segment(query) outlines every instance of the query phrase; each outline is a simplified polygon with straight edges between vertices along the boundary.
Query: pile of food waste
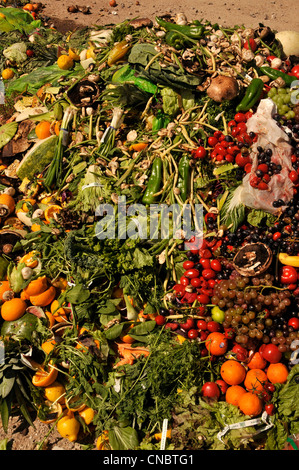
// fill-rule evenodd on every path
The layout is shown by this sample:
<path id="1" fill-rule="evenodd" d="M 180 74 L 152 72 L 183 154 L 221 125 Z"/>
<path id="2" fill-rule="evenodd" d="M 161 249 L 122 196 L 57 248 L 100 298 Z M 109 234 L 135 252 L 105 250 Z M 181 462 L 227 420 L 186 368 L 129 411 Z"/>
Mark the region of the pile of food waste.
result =
<path id="1" fill-rule="evenodd" d="M 131 19 L 118 24 L 88 27 L 63 34 L 43 22 L 41 4 L 20 3 L 17 7 L 6 4 L 0 8 L 0 221 L 0 412 L 3 430 L 7 430 L 10 418 L 18 409 L 30 425 L 36 418 L 72 442 L 83 443 L 86 436 L 94 436 L 96 450 L 277 450 L 294 448 L 299 431 L 297 398 L 299 387 L 299 90 L 299 31 L 273 31 L 268 25 L 223 27 L 206 20 L 188 19 L 183 15 Z"/>

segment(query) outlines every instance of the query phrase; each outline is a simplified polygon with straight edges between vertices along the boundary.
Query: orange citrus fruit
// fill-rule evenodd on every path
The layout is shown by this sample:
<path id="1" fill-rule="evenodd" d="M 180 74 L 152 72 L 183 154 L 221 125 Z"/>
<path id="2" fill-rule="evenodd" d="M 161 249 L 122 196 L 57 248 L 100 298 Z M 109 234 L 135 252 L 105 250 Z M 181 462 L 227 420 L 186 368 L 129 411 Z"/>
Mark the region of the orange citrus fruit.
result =
<path id="1" fill-rule="evenodd" d="M 54 299 L 56 295 L 56 290 L 54 286 L 50 286 L 48 289 L 43 292 L 39 294 L 34 296 L 30 296 L 30 301 L 33 305 L 37 306 L 44 307 L 48 306 Z"/>
<path id="2" fill-rule="evenodd" d="M 63 70 L 67 70 L 71 69 L 74 65 L 74 60 L 69 55 L 63 54 L 58 58 L 57 63 L 58 67 Z"/>
<path id="3" fill-rule="evenodd" d="M 47 386 L 44 391 L 45 397 L 45 398 L 51 402 L 56 402 L 62 404 L 65 402 L 65 389 L 64 385 L 57 381 L 54 381 L 51 385 Z"/>
<path id="4" fill-rule="evenodd" d="M 66 398 L 65 401 L 66 406 L 70 411 L 77 412 L 81 411 L 86 407 L 86 403 L 82 403 L 82 399 L 79 399 L 81 398 L 77 396 L 77 397 Z"/>
<path id="5" fill-rule="evenodd" d="M 267 377 L 270 382 L 274 384 L 279 383 L 285 383 L 287 380 L 289 372 L 286 366 L 282 363 L 271 363 L 268 368 L 267 371 Z"/>
<path id="6" fill-rule="evenodd" d="M 233 385 L 229 387 L 228 386 L 225 397 L 227 403 L 234 404 L 232 405 L 238 406 L 239 401 L 242 395 L 247 392 L 246 391 L 245 388 L 240 385 Z"/>
<path id="7" fill-rule="evenodd" d="M 13 293 L 13 291 L 10 287 L 9 281 L 5 280 L 4 279 L 1 283 L 0 281 L 0 300 L 4 301 L 3 297 L 3 294 L 7 292 L 9 292 Z"/>
<path id="8" fill-rule="evenodd" d="M 23 316 L 26 310 L 27 306 L 26 302 L 23 300 L 19 298 L 12 298 L 12 299 L 5 301 L 2 305 L 1 310 L 1 314 L 2 318 L 6 321 L 13 321 L 18 319 Z"/>
<path id="9" fill-rule="evenodd" d="M 49 286 L 48 285 L 48 281 L 46 276 L 45 275 L 33 280 L 32 280 L 24 290 L 24 292 L 29 299 L 32 296 L 36 296 L 46 291 Z"/>
<path id="10" fill-rule="evenodd" d="M 58 322 L 67 321 L 67 310 L 64 308 L 59 306 L 59 302 L 56 298 L 51 304 L 50 308 L 51 312 L 51 313 L 56 321 Z"/>
<path id="11" fill-rule="evenodd" d="M 228 341 L 224 334 L 219 332 L 213 332 L 208 335 L 205 342 L 205 345 L 207 349 L 210 353 L 211 355 L 218 356 L 225 354 L 227 350 L 228 345 Z"/>
<path id="12" fill-rule="evenodd" d="M 249 369 L 263 369 L 266 367 L 267 363 L 267 362 L 261 355 L 258 351 L 254 353 L 250 359 L 250 360 L 247 365 Z"/>
<path id="13" fill-rule="evenodd" d="M 82 418 L 84 421 L 86 425 L 87 425 L 91 424 L 95 415 L 95 411 L 91 408 L 86 406 L 83 410 L 79 411 L 78 413 Z"/>
<path id="14" fill-rule="evenodd" d="M 72 442 L 76 441 L 80 428 L 80 424 L 78 420 L 77 420 L 72 412 L 69 412 L 68 414 L 64 416 L 58 421 L 57 426 L 57 430 L 62 437 L 67 439 Z"/>
<path id="15" fill-rule="evenodd" d="M 50 385 L 54 382 L 56 381 L 58 374 L 58 370 L 51 364 L 49 364 L 48 369 L 49 370 L 45 370 L 45 368 L 41 366 L 40 367 L 36 372 L 32 378 L 32 381 L 33 385 L 40 387 L 46 387 Z"/>
<path id="16" fill-rule="evenodd" d="M 60 403 L 53 403 L 47 400 L 46 399 L 44 404 L 49 408 L 48 416 L 44 417 L 41 417 L 39 409 L 37 416 L 39 420 L 43 423 L 48 424 L 50 424 L 56 421 L 59 416 L 62 415 L 63 411 L 62 407 Z"/>
<path id="17" fill-rule="evenodd" d="M 267 380 L 267 376 L 265 372 L 261 369 L 250 369 L 246 374 L 246 376 L 244 382 L 245 388 L 253 393 L 259 393 L 263 391 L 264 389 L 264 385 Z"/>
<path id="18" fill-rule="evenodd" d="M 224 362 L 221 367 L 220 372 L 222 378 L 227 384 L 232 385 L 237 385 L 241 383 L 245 378 L 246 374 L 246 370 L 244 366 L 239 362 L 235 360 L 231 359 Z"/>
<path id="19" fill-rule="evenodd" d="M 250 392 L 246 392 L 240 397 L 238 406 L 241 411 L 246 415 L 254 417 L 254 416 L 258 416 L 262 411 L 263 407 L 263 403 L 261 399 L 255 394 Z"/>
<path id="20" fill-rule="evenodd" d="M 41 347 L 46 354 L 48 354 L 54 349 L 56 345 L 56 341 L 53 339 L 49 339 L 51 340 L 47 340 L 42 343 Z"/>
<path id="21" fill-rule="evenodd" d="M 52 328 L 54 326 L 55 322 L 55 318 L 50 311 L 46 310 L 45 313 L 46 317 L 48 318 L 49 324 L 49 328 Z"/>
<path id="22" fill-rule="evenodd" d="M 6 80 L 13 78 L 15 74 L 13 70 L 9 68 L 7 68 L 2 71 L 2 77 L 5 81 Z"/>
<path id="23" fill-rule="evenodd" d="M 38 123 L 35 129 L 35 132 L 38 139 L 44 139 L 51 136 L 52 135 L 51 130 L 51 123 L 47 121 L 42 121 Z"/>
<path id="24" fill-rule="evenodd" d="M 23 263 L 28 267 L 32 268 L 33 269 L 38 266 L 38 252 L 36 251 L 31 251 L 23 256 L 20 260 L 19 263 Z"/>
<path id="25" fill-rule="evenodd" d="M 53 204 L 54 205 L 50 205 L 45 209 L 44 214 L 45 220 L 48 222 L 52 222 L 50 221 L 54 218 L 55 214 L 57 214 L 62 210 L 61 206 Z"/>

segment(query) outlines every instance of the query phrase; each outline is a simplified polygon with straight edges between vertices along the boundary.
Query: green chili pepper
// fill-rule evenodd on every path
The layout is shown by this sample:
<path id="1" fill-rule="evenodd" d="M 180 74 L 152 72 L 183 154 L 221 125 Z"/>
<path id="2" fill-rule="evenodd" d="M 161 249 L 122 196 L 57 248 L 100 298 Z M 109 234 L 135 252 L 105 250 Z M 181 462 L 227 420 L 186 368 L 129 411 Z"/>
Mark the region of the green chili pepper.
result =
<path id="1" fill-rule="evenodd" d="M 152 132 L 156 132 L 164 127 L 165 129 L 170 122 L 170 121 L 169 117 L 165 115 L 162 111 L 158 111 L 156 115 L 153 120 L 152 125 Z"/>
<path id="2" fill-rule="evenodd" d="M 247 111 L 253 107 L 260 97 L 264 86 L 264 84 L 262 80 L 258 78 L 254 78 L 251 82 L 247 88 L 244 96 L 241 102 L 237 105 L 236 110 L 238 112 L 242 112 Z"/>
<path id="3" fill-rule="evenodd" d="M 175 31 L 168 31 L 165 37 L 165 41 L 168 45 L 173 47 L 178 50 L 180 50 L 184 48 L 186 43 L 186 41 L 182 35 L 179 32 Z"/>
<path id="4" fill-rule="evenodd" d="M 180 190 L 180 197 L 184 203 L 186 201 L 189 189 L 190 181 L 189 182 L 190 176 L 189 168 L 190 170 L 189 157 L 185 154 L 180 160 L 178 168 L 179 176 L 177 186 Z"/>
<path id="5" fill-rule="evenodd" d="M 205 29 L 204 25 L 200 24 L 182 25 L 174 24 L 176 23 L 167 22 L 158 17 L 156 17 L 156 21 L 159 25 L 160 26 L 164 28 L 168 31 L 176 31 L 183 34 L 188 37 L 191 38 L 196 39 L 200 39 L 203 35 Z"/>
<path id="6" fill-rule="evenodd" d="M 153 162 L 151 174 L 149 178 L 147 187 L 143 196 L 142 201 L 145 204 L 151 204 L 155 202 L 156 199 L 157 198 L 153 195 L 159 191 L 161 185 L 162 175 L 162 169 L 163 167 L 162 163 L 162 159 L 158 157 Z"/>
<path id="7" fill-rule="evenodd" d="M 259 69 L 260 74 L 264 74 L 266 75 L 273 80 L 275 80 L 280 77 L 285 81 L 286 86 L 290 86 L 295 79 L 296 81 L 296 77 L 289 75 L 279 70 L 274 69 L 270 67 L 265 66 L 260 68 Z"/>

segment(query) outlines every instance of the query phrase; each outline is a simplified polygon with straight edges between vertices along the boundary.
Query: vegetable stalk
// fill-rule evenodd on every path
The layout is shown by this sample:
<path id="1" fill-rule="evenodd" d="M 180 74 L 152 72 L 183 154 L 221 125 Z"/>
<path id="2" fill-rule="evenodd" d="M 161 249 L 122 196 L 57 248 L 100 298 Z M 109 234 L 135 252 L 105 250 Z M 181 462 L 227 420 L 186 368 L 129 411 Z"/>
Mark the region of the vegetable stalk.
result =
<path id="1" fill-rule="evenodd" d="M 114 107 L 113 112 L 112 121 L 105 131 L 101 139 L 99 149 L 101 156 L 106 157 L 110 151 L 114 146 L 116 132 L 120 127 L 123 121 L 123 109 L 118 107 Z"/>
<path id="2" fill-rule="evenodd" d="M 43 181 L 45 186 L 49 189 L 53 187 L 54 185 L 56 188 L 61 180 L 62 172 L 61 174 L 62 166 L 62 161 L 65 148 L 67 147 L 69 134 L 68 127 L 74 116 L 75 112 L 75 108 L 69 106 L 65 111 L 62 121 L 59 134 L 58 139 L 53 159 L 47 171 Z"/>

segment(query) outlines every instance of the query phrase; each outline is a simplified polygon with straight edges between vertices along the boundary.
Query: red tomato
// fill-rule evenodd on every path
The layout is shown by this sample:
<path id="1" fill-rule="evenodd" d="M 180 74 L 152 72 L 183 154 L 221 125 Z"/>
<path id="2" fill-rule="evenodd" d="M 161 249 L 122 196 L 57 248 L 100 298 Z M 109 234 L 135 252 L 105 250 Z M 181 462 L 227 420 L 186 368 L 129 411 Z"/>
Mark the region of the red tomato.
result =
<path id="1" fill-rule="evenodd" d="M 192 151 L 192 157 L 196 159 L 201 159 L 205 158 L 206 154 L 207 154 L 206 149 L 202 146 L 201 146 L 196 149 L 197 150 Z"/>
<path id="2" fill-rule="evenodd" d="M 211 259 L 210 266 L 213 271 L 220 272 L 222 270 L 222 266 L 220 261 L 217 259 L 213 259 L 212 261 Z"/>
<path id="3" fill-rule="evenodd" d="M 214 146 L 218 143 L 218 139 L 216 137 L 212 136 L 211 135 L 208 139 L 208 145 L 211 147 L 216 147 Z"/>
<path id="4" fill-rule="evenodd" d="M 219 379 L 215 381 L 217 382 L 216 383 L 219 387 L 222 394 L 225 394 L 228 388 L 228 384 L 223 380 Z"/>
<path id="5" fill-rule="evenodd" d="M 235 122 L 239 123 L 242 122 L 246 122 L 246 115 L 243 113 L 240 112 L 236 114 L 234 118 Z"/>
<path id="6" fill-rule="evenodd" d="M 184 276 L 189 279 L 196 278 L 198 278 L 200 274 L 198 270 L 196 269 L 190 269 L 184 272 Z"/>
<path id="7" fill-rule="evenodd" d="M 299 178 L 298 173 L 294 170 L 292 171 L 290 171 L 289 176 L 288 174 L 290 180 L 294 183 L 296 184 L 298 182 Z"/>
<path id="8" fill-rule="evenodd" d="M 193 268 L 195 264 L 194 262 L 190 260 L 186 260 L 185 262 L 184 260 L 183 267 L 186 270 L 191 269 Z"/>
<path id="9" fill-rule="evenodd" d="M 189 285 L 190 282 L 188 278 L 184 276 L 183 275 L 180 279 L 180 284 L 185 287 L 185 286 Z"/>
<path id="10" fill-rule="evenodd" d="M 207 330 L 211 332 L 217 332 L 221 330 L 221 327 L 219 323 L 215 321 L 212 320 L 207 323 Z"/>
<path id="11" fill-rule="evenodd" d="M 188 338 L 190 339 L 194 339 L 198 337 L 199 333 L 196 329 L 190 329 L 188 332 Z"/>
<path id="12" fill-rule="evenodd" d="M 290 266 L 283 266 L 281 272 L 280 280 L 282 284 L 293 284 L 297 282 L 298 278 L 297 270 L 294 267 Z"/>
<path id="13" fill-rule="evenodd" d="M 273 415 L 275 411 L 275 407 L 273 403 L 270 403 L 265 405 L 265 410 L 268 415 Z"/>
<path id="14" fill-rule="evenodd" d="M 187 330 L 191 330 L 190 329 L 195 327 L 195 323 L 193 318 L 187 318 L 185 322 L 180 324 L 180 327 L 187 331 Z"/>
<path id="15" fill-rule="evenodd" d="M 161 326 L 165 324 L 166 320 L 164 316 L 162 315 L 157 315 L 155 318 L 156 324 L 159 326 Z"/>
<path id="16" fill-rule="evenodd" d="M 299 79 L 299 65 L 295 65 L 297 66 L 294 66 L 291 70 L 290 74 L 294 76 Z"/>
<path id="17" fill-rule="evenodd" d="M 280 362 L 281 358 L 282 358 L 282 354 L 279 350 L 277 346 L 271 343 L 272 344 L 267 344 L 264 346 L 260 352 L 263 358 L 269 362 L 272 363 L 276 363 Z"/>
<path id="18" fill-rule="evenodd" d="M 201 392 L 204 397 L 213 398 L 214 398 L 218 399 L 220 396 L 220 390 L 218 385 L 214 382 L 206 382 L 203 386 Z"/>
<path id="19" fill-rule="evenodd" d="M 201 282 L 200 278 L 192 278 L 190 281 L 191 285 L 194 287 L 200 287 L 201 283 Z"/>
<path id="20" fill-rule="evenodd" d="M 235 159 L 235 162 L 239 167 L 244 168 L 245 166 L 246 165 L 250 163 L 250 157 L 248 156 L 244 156 L 240 153 L 238 153 Z"/>
<path id="21" fill-rule="evenodd" d="M 209 269 L 210 267 L 211 262 L 209 258 L 201 258 L 199 261 L 199 262 L 204 269 Z"/>
<path id="22" fill-rule="evenodd" d="M 253 38 L 250 38 L 246 39 L 243 46 L 245 49 L 252 50 L 254 52 L 255 52 L 257 48 L 257 44 Z"/>
<path id="23" fill-rule="evenodd" d="M 202 275 L 205 280 L 214 279 L 216 275 L 214 270 L 210 269 L 203 269 L 202 274 Z"/>
<path id="24" fill-rule="evenodd" d="M 210 301 L 210 297 L 208 295 L 204 294 L 199 294 L 198 296 L 197 294 L 197 299 L 199 303 L 204 304 L 208 304 Z"/>
<path id="25" fill-rule="evenodd" d="M 198 320 L 197 323 L 197 328 L 200 330 L 206 330 L 207 328 L 207 322 L 204 320 Z"/>
<path id="26" fill-rule="evenodd" d="M 299 319 L 297 317 L 293 317 L 288 320 L 288 326 L 291 326 L 294 330 L 298 330 L 299 328 Z"/>

